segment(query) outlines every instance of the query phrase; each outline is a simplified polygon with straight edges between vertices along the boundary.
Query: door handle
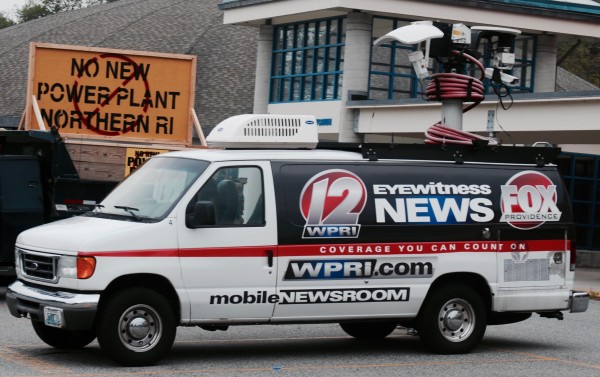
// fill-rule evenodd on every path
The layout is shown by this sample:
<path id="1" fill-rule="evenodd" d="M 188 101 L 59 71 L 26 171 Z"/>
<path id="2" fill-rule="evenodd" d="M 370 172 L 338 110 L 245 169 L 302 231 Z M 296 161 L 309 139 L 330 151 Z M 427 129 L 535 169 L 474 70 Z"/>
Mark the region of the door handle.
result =
<path id="1" fill-rule="evenodd" d="M 266 250 L 267 258 L 268 267 L 273 267 L 273 262 L 274 254 L 272 250 Z"/>

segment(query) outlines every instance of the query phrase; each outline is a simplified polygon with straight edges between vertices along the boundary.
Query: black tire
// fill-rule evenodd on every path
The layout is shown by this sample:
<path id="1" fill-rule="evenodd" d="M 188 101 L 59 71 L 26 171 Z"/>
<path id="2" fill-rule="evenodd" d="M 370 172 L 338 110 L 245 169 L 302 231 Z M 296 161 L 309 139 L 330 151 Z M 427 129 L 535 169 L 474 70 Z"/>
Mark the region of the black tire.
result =
<path id="1" fill-rule="evenodd" d="M 427 299 L 422 308 L 417 321 L 417 328 L 419 336 L 427 348 L 434 353 L 447 354 L 460 354 L 470 352 L 481 340 L 486 330 L 487 312 L 484 302 L 478 293 L 465 284 L 451 284 L 436 288 Z"/>
<path id="2" fill-rule="evenodd" d="M 99 313 L 97 321 L 97 328 L 98 340 L 101 347 L 113 360 L 124 366 L 147 366 L 156 364 L 170 349 L 174 341 L 176 333 L 176 318 L 172 307 L 167 299 L 157 292 L 144 288 L 132 288 L 118 292 L 103 305 Z"/>
<path id="3" fill-rule="evenodd" d="M 80 349 L 86 346 L 96 338 L 95 330 L 79 330 L 75 331 L 71 330 L 67 330 L 46 326 L 43 322 L 32 320 L 31 322 L 34 330 L 38 337 L 47 344 L 55 348 L 70 350 Z"/>
<path id="4" fill-rule="evenodd" d="M 7 287 L 16 280 L 16 277 L 6 277 L 2 276 L 1 278 L 0 276 L 0 287 Z"/>
<path id="5" fill-rule="evenodd" d="M 363 340 L 379 340 L 384 338 L 391 334 L 397 327 L 397 322 L 386 322 L 356 322 L 340 323 L 340 327 L 349 335 L 355 338 Z"/>
<path id="6" fill-rule="evenodd" d="M 507 312 L 492 312 L 488 313 L 488 317 L 487 324 L 490 325 L 501 325 L 517 323 L 529 319 L 532 315 L 532 313 L 523 313 L 517 312 L 519 313 Z"/>

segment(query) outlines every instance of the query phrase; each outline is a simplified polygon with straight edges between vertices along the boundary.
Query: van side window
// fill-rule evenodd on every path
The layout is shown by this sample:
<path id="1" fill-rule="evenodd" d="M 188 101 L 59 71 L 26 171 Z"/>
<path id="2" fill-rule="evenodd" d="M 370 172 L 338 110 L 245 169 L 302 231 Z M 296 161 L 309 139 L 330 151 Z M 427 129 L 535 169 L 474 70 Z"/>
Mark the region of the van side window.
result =
<path id="1" fill-rule="evenodd" d="M 239 166 L 241 167 L 228 167 L 217 170 L 207 182 L 200 189 L 188 205 L 188 212 L 193 210 L 196 201 L 209 201 L 213 203 L 215 214 L 215 226 L 261 226 L 265 225 L 264 212 L 264 201 L 262 171 L 257 167 Z"/>

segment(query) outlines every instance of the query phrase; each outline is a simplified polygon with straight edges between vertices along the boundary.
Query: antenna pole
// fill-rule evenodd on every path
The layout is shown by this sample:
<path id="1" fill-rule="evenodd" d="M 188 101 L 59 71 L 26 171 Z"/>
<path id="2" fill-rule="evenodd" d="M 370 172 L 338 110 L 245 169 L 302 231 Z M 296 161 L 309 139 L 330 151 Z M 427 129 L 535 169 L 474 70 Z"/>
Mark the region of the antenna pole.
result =
<path id="1" fill-rule="evenodd" d="M 463 128 L 463 99 L 453 99 L 449 100 L 442 100 L 442 123 L 446 126 L 453 129 L 462 130 Z"/>

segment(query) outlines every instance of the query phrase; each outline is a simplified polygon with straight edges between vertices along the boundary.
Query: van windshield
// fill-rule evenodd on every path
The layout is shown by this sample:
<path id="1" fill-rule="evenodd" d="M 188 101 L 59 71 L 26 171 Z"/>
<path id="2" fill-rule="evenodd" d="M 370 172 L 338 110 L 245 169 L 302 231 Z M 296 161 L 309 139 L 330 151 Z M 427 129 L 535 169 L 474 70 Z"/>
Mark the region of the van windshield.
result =
<path id="1" fill-rule="evenodd" d="M 154 157 L 148 161 L 138 170 L 129 176 L 112 191 L 97 207 L 93 215 L 103 217 L 112 217 L 117 216 L 135 221 L 155 221 L 165 218 L 181 197 L 198 178 L 210 163 L 204 161 L 180 158 L 160 157 Z"/>

